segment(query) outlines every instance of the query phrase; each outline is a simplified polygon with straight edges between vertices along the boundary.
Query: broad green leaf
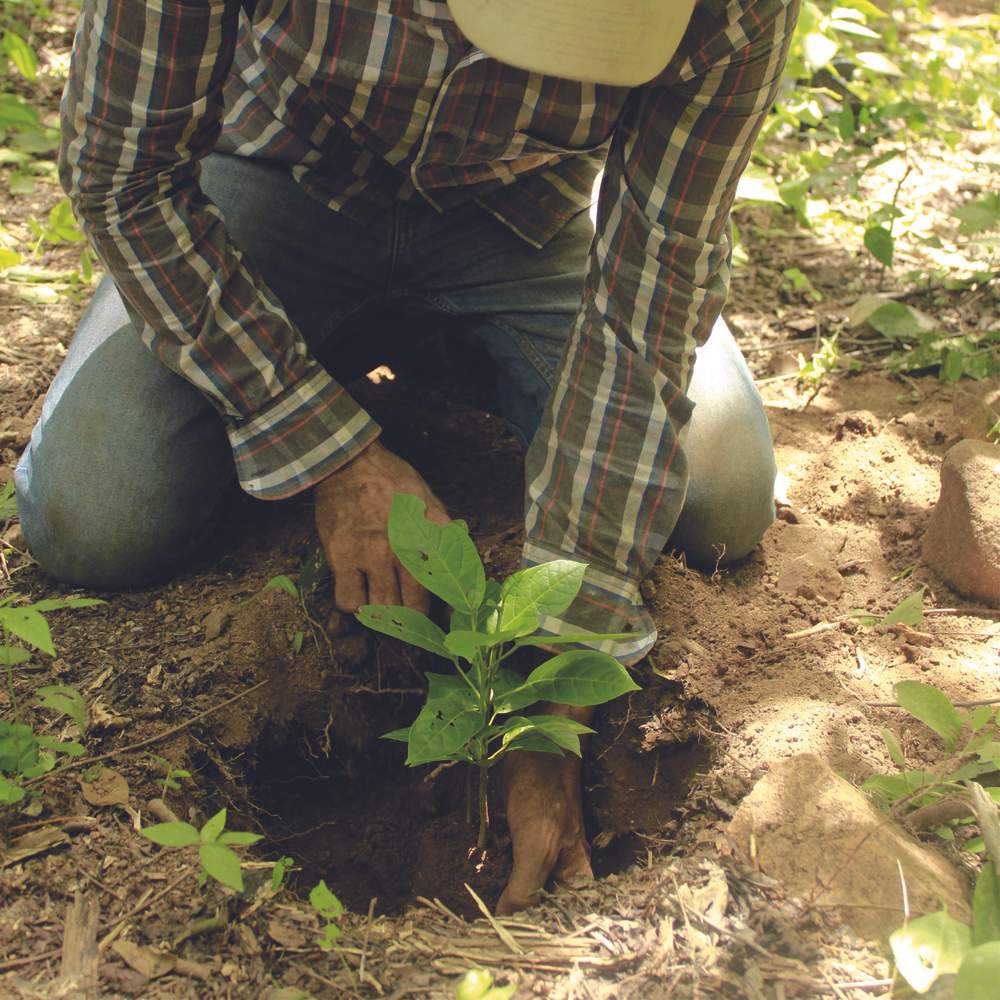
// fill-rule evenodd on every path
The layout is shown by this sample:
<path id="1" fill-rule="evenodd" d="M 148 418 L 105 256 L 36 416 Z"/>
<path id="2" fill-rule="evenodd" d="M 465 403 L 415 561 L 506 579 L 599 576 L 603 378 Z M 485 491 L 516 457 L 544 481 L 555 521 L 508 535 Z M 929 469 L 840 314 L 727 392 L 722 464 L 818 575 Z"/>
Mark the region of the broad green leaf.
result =
<path id="1" fill-rule="evenodd" d="M 640 634 L 635 632 L 627 633 L 595 633 L 583 632 L 549 636 L 545 635 L 523 636 L 515 640 L 515 646 L 540 646 L 595 643 L 611 640 L 635 639 Z"/>
<path id="2" fill-rule="evenodd" d="M 894 734 L 888 728 L 882 728 L 880 731 L 889 752 L 891 758 L 898 768 L 903 769 L 906 767 L 906 762 L 900 746 Z"/>
<path id="3" fill-rule="evenodd" d="M 485 573 L 481 560 L 464 522 L 452 521 L 442 526 L 434 523 L 425 517 L 426 504 L 417 497 L 407 494 L 395 494 L 387 527 L 390 544 L 399 561 L 420 584 L 454 608 L 474 614 L 482 603 L 486 587 Z"/>
<path id="4" fill-rule="evenodd" d="M 565 750 L 559 746 L 538 730 L 529 729 L 514 735 L 508 742 L 502 745 L 501 749 L 495 752 L 494 757 L 499 757 L 511 751 L 543 752 L 565 757 Z"/>
<path id="5" fill-rule="evenodd" d="M 223 808 L 206 821 L 200 832 L 200 839 L 202 843 L 211 843 L 217 840 L 225 827 L 227 815 L 227 809 Z"/>
<path id="6" fill-rule="evenodd" d="M 991 706 L 987 705 L 983 705 L 978 707 L 969 715 L 969 723 L 972 733 L 977 732 L 985 726 L 991 719 L 993 715 L 993 710 Z"/>
<path id="7" fill-rule="evenodd" d="M 29 726 L 22 723 L 11 723 L 0 721 L 0 772 L 15 774 L 21 772 L 37 763 L 39 743 L 37 738 Z"/>
<path id="8" fill-rule="evenodd" d="M 803 58 L 808 69 L 814 73 L 828 65 L 836 54 L 839 48 L 838 42 L 819 32 L 810 32 L 803 37 L 801 41 Z"/>
<path id="9" fill-rule="evenodd" d="M 21 75 L 30 81 L 35 81 L 37 77 L 37 55 L 28 43 L 11 29 L 7 27 L 3 36 L 3 51 Z"/>
<path id="10" fill-rule="evenodd" d="M 515 631 L 507 630 L 491 633 L 452 629 L 445 637 L 445 643 L 450 654 L 461 657 L 471 662 L 479 649 L 491 647 L 512 640 L 516 635 Z M 537 617 L 533 626 L 537 628 Z"/>
<path id="11" fill-rule="evenodd" d="M 925 993 L 939 976 L 958 972 L 964 956 L 971 947 L 971 929 L 942 911 L 914 919 L 890 935 L 890 944 L 898 970 L 913 989 L 920 993 Z"/>
<path id="12" fill-rule="evenodd" d="M 4 247 L 0 247 L 0 271 L 16 266 L 21 263 L 22 259 L 21 255 L 14 250 Z"/>
<path id="13" fill-rule="evenodd" d="M 221 883 L 242 894 L 244 888 L 239 858 L 230 848 L 218 843 L 203 843 L 199 848 L 199 856 L 206 872 Z"/>
<path id="14" fill-rule="evenodd" d="M 9 646 L 0 646 L 0 666 L 15 666 L 27 661 L 30 657 L 30 653 L 22 648 Z"/>
<path id="15" fill-rule="evenodd" d="M 40 127 L 40 120 L 38 112 L 17 95 L 6 93 L 0 93 L 0 129 Z"/>
<path id="16" fill-rule="evenodd" d="M 510 1000 L 517 988 L 516 984 L 500 987 L 494 985 L 493 975 L 485 969 L 474 968 L 469 970 L 458 983 L 455 988 L 455 1000 Z"/>
<path id="17" fill-rule="evenodd" d="M 879 333 L 891 340 L 909 340 L 922 331 L 920 319 L 914 311 L 905 304 L 891 300 L 885 302 L 868 315 L 867 322 Z"/>
<path id="18" fill-rule="evenodd" d="M 924 621 L 923 608 L 923 603 L 926 586 L 922 586 L 919 590 L 906 597 L 881 620 L 883 625 L 901 624 L 912 627 L 920 626 Z"/>
<path id="19" fill-rule="evenodd" d="M 0 776 L 0 805 L 7 805 L 15 803 L 23 799 L 26 793 L 24 789 L 16 782 Z"/>
<path id="20" fill-rule="evenodd" d="M 409 739 L 410 727 L 405 727 L 388 732 L 379 737 L 382 739 L 407 743 Z"/>
<path id="21" fill-rule="evenodd" d="M 35 610 L 45 613 L 56 610 L 85 608 L 105 604 L 104 600 L 79 597 L 71 597 L 69 598 L 56 598 L 44 599 L 30 605 Z"/>
<path id="22" fill-rule="evenodd" d="M 198 844 L 201 839 L 197 829 L 190 824 L 182 821 L 174 821 L 143 828 L 140 832 L 142 836 L 162 846 L 179 848 Z"/>
<path id="23" fill-rule="evenodd" d="M 36 777 L 49 772 L 55 767 L 56 761 L 54 755 L 44 750 L 40 750 L 35 764 L 23 768 L 21 772 L 22 777 L 28 779 Z"/>
<path id="24" fill-rule="evenodd" d="M 525 635 L 537 628 L 539 618 L 548 615 L 558 615 L 568 608 L 576 596 L 582 584 L 587 564 L 569 560 L 554 560 L 516 572 L 502 584 L 499 631 Z"/>
<path id="25" fill-rule="evenodd" d="M 88 708 L 85 700 L 78 690 L 68 685 L 52 685 L 40 687 L 36 692 L 39 697 L 38 706 L 51 709 L 66 715 L 76 724 L 81 734 L 85 734 L 88 726 Z"/>
<path id="26" fill-rule="evenodd" d="M 445 634 L 435 623 L 418 611 L 402 606 L 363 605 L 357 613 L 358 620 L 366 626 L 447 659 L 452 658 L 445 642 Z"/>
<path id="27" fill-rule="evenodd" d="M 340 928 L 334 923 L 328 923 L 322 927 L 322 934 L 318 936 L 317 941 L 320 948 L 326 951 L 332 950 L 335 946 L 341 934 Z"/>
<path id="28" fill-rule="evenodd" d="M 594 729 L 566 717 L 550 715 L 537 715 L 525 717 L 517 716 L 507 720 L 501 730 L 502 745 L 506 746 L 516 738 L 530 732 L 541 735 L 559 747 L 572 753 L 577 756 L 581 756 L 579 735 L 594 733 Z"/>
<path id="29" fill-rule="evenodd" d="M 495 704 L 496 711 L 505 713 L 517 710 L 541 700 L 581 707 L 601 704 L 625 693 L 639 689 L 625 669 L 610 655 L 592 650 L 573 650 L 554 657 L 534 670 L 520 686 L 506 694 L 503 699 Z"/>
<path id="30" fill-rule="evenodd" d="M 909 771 L 896 775 L 875 775 L 865 780 L 862 785 L 862 789 L 885 804 L 889 804 L 922 788 L 930 788 L 939 783 L 940 778 L 928 772 Z"/>
<path id="31" fill-rule="evenodd" d="M 218 838 L 218 843 L 230 846 L 246 846 L 254 844 L 263 839 L 262 835 L 249 832 L 229 831 L 231 832 L 223 832 Z"/>
<path id="32" fill-rule="evenodd" d="M 955 747 L 962 725 L 961 717 L 945 694 L 931 685 L 914 681 L 903 681 L 894 685 L 894 692 L 899 705 L 935 732 L 942 740 L 947 751 L 951 752 Z"/>
<path id="33" fill-rule="evenodd" d="M 952 214 L 961 221 L 960 232 L 964 235 L 971 235 L 997 227 L 1000 223 L 1000 194 L 992 192 L 980 198 L 955 210 Z"/>
<path id="34" fill-rule="evenodd" d="M 61 741 L 53 737 L 41 736 L 38 739 L 39 746 L 44 749 L 63 753 L 70 757 L 79 757 L 85 755 L 85 748 L 79 743 L 75 741 Z"/>
<path id="35" fill-rule="evenodd" d="M 888 267 L 892 266 L 894 251 L 894 240 L 889 230 L 882 226 L 878 225 L 869 228 L 865 231 L 863 241 L 865 246 L 879 262 Z"/>
<path id="36" fill-rule="evenodd" d="M 53 656 L 55 652 L 48 625 L 43 615 L 31 607 L 15 607 L 8 606 L 0 608 L 0 625 L 9 632 L 36 648 Z"/>
<path id="37" fill-rule="evenodd" d="M 334 919 L 344 913 L 344 908 L 340 900 L 330 891 L 324 880 L 320 880 L 309 893 L 310 904 L 326 919 Z"/>
<path id="38" fill-rule="evenodd" d="M 986 860 L 976 881 L 973 897 L 973 943 L 979 945 L 991 941 L 1000 941 L 1000 883 L 993 862 Z"/>
<path id="39" fill-rule="evenodd" d="M 954 997 L 958 1000 L 995 1000 L 1000 990 L 1000 941 L 994 940 L 980 945 L 967 952 L 960 965 L 954 985 Z"/>
<path id="40" fill-rule="evenodd" d="M 874 51 L 863 51 L 855 54 L 855 61 L 864 68 L 876 73 L 883 75 L 897 77 L 903 76 L 902 70 L 893 62 L 880 52 Z"/>
<path id="41" fill-rule="evenodd" d="M 453 758 L 479 730 L 483 723 L 482 715 L 473 692 L 458 677 L 429 673 L 428 678 L 429 689 L 427 701 L 410 728 L 406 763 L 411 766 Z"/>
<path id="42" fill-rule="evenodd" d="M 281 590 L 293 598 L 297 600 L 299 596 L 298 588 L 293 580 L 288 575 L 280 574 L 269 579 L 265 585 L 264 590 L 273 589 Z"/>

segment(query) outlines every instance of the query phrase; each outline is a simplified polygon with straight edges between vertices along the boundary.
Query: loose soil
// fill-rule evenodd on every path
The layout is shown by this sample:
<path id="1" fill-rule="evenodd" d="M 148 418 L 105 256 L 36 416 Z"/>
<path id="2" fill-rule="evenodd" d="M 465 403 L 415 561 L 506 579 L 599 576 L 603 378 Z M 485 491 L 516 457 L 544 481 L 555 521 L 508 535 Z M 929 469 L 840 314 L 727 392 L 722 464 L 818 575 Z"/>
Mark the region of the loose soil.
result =
<path id="1" fill-rule="evenodd" d="M 863 629 L 843 617 L 857 607 L 881 613 L 924 584 L 929 608 L 966 607 L 920 560 L 921 539 L 937 495 L 940 458 L 959 439 L 982 436 L 1000 410 L 1000 379 L 945 386 L 932 377 L 893 377 L 878 366 L 876 341 L 847 324 L 848 310 L 882 278 L 835 233 L 802 233 L 766 208 L 743 207 L 738 222 L 750 265 L 736 270 L 728 317 L 761 384 L 781 471 L 779 517 L 756 553 L 736 567 L 704 574 L 667 552 L 643 588 L 661 637 L 635 675 L 643 690 L 601 711 L 585 763 L 587 822 L 599 882 L 561 891 L 518 920 L 487 924 L 466 884 L 492 909 L 510 866 L 503 815 L 496 815 L 487 857 L 473 855 L 462 769 L 405 769 L 400 746 L 378 737 L 413 719 L 429 658 L 335 616 L 325 583 L 308 596 L 308 610 L 268 581 L 280 573 L 296 577 L 315 550 L 308 499 L 266 505 L 236 497 L 231 518 L 198 563 L 159 588 L 105 596 L 102 607 L 51 616 L 58 658 L 34 657 L 18 675 L 22 697 L 43 683 L 72 683 L 91 703 L 87 749 L 128 781 L 128 805 L 95 805 L 84 799 L 77 768 L 38 783 L 29 808 L 8 810 L 0 827 L 7 852 L 0 871 L 0 994 L 56 997 L 66 906 L 80 891 L 101 905 L 100 995 L 149 997 L 452 996 L 454 976 L 478 963 L 518 986 L 517 997 L 887 996 L 888 964 L 881 946 L 855 937 L 836 910 L 796 899 L 731 855 L 724 828 L 742 797 L 774 762 L 810 750 L 854 782 L 892 766 L 878 730 L 888 726 L 916 765 L 939 759 L 925 729 L 885 705 L 900 679 L 929 680 L 958 701 L 995 696 L 1000 678 L 1000 631 L 995 618 L 956 613 L 929 617 L 921 630 Z M 472 408 L 429 357 L 353 387 L 386 429 L 386 443 L 420 468 L 453 515 L 467 520 L 491 575 L 507 575 L 519 555 L 522 452 L 499 420 Z M 0 281 L 0 478 L 9 478 L 86 298 L 61 295 L 51 305 L 23 300 L 24 287 Z M 226 805 L 230 828 L 260 831 L 266 838 L 246 853 L 248 894 L 240 899 L 214 884 L 195 888 L 196 859 L 154 847 L 134 832 L 164 788 L 156 753 L 194 776 L 165 797 L 175 814 L 198 823 Z M 968 149 L 930 148 L 917 179 L 929 227 L 946 227 L 959 190 L 989 190 L 991 175 L 967 156 L 979 139 L 967 135 Z M 1000 323 L 995 286 L 952 292 L 911 287 L 905 298 L 951 332 L 992 329 Z M 815 387 L 796 378 L 797 359 L 833 329 L 866 366 Z M 32 564 L 13 525 L 3 537 L 0 590 L 38 598 L 65 592 Z M 318 919 L 301 897 L 321 876 L 346 904 L 341 951 L 326 955 L 314 946 Z M 57 199 L 55 186 L 41 180 L 35 199 L 0 200 L 2 223 L 15 235 Z M 122 942 L 159 949 L 183 961 L 162 976 L 123 955 Z M 825 298 L 816 306 L 781 291 L 781 270 L 799 266 Z M 270 888 L 270 862 L 287 853 L 299 867 L 277 893 Z M 50 268 L 72 267 L 76 250 L 55 247 L 37 263 Z M 889 164 L 869 181 L 891 191 L 898 180 Z M 930 250 L 902 245 L 899 252 L 926 266 Z M 949 855 L 968 871 L 974 860 L 957 847 Z"/>

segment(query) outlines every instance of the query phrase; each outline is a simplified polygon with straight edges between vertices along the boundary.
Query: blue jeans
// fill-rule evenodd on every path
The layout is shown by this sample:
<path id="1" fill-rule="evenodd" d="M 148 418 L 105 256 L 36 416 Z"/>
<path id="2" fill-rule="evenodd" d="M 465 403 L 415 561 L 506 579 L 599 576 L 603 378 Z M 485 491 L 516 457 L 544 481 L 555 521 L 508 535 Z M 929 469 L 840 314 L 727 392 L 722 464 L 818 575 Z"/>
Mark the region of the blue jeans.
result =
<path id="1" fill-rule="evenodd" d="M 300 190 L 284 166 L 213 153 L 203 164 L 202 187 L 223 212 L 231 238 L 257 266 L 323 364 L 342 383 L 357 377 L 430 333 L 440 332 L 489 357 L 494 378 L 493 406 L 527 442 L 537 427 L 579 305 L 593 226 L 583 212 L 542 250 L 533 249 L 474 203 L 442 216 L 421 202 L 399 203 L 375 225 L 364 227 L 326 209 Z M 160 364 L 142 344 L 109 278 L 98 287 L 44 403 L 42 414 L 16 472 L 17 498 L 26 542 L 42 569 L 67 583 L 97 589 L 118 589 L 152 583 L 179 569 L 197 548 L 232 491 L 236 476 L 221 419 L 198 390 Z M 713 565 L 721 548 L 726 563 L 751 552 L 773 517 L 774 456 L 767 421 L 748 369 L 721 319 L 707 345 L 699 351 L 689 395 L 697 403 L 685 442 L 691 478 L 688 496 L 670 546 L 684 549 L 693 563 Z"/>

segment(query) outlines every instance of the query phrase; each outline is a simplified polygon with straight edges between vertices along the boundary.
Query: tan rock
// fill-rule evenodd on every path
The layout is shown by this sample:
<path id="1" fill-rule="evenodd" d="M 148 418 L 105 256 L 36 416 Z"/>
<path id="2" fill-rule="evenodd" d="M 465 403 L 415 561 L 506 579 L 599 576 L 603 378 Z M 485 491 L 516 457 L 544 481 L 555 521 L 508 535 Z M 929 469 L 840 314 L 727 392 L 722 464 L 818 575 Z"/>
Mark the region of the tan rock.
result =
<path id="1" fill-rule="evenodd" d="M 844 582 L 832 559 L 820 553 L 805 552 L 789 560 L 783 567 L 776 582 L 777 589 L 784 593 L 814 601 L 819 596 L 828 601 L 835 601 L 843 594 Z"/>
<path id="2" fill-rule="evenodd" d="M 835 774 L 823 760 L 809 753 L 785 759 L 762 778 L 740 805 L 726 832 L 735 850 L 781 883 L 790 893 L 809 900 L 820 909 L 836 913 L 864 937 L 884 939 L 904 922 L 900 874 L 905 882 L 911 916 L 939 910 L 943 902 L 955 918 L 971 922 L 967 885 L 944 857 L 921 844 L 881 812 L 865 794 Z"/>
<path id="3" fill-rule="evenodd" d="M 950 449 L 943 460 L 941 472 L 941 492 L 922 545 L 924 558 L 958 593 L 1000 608 L 1000 446 L 983 441 L 969 439 L 962 441 Z"/>

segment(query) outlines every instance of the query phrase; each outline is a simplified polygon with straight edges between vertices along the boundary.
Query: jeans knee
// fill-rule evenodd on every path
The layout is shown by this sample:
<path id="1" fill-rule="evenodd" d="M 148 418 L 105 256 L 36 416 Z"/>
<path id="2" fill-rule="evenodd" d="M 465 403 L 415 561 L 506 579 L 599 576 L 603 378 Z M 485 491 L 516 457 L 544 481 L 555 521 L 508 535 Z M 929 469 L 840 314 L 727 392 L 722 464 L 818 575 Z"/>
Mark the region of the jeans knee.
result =
<path id="1" fill-rule="evenodd" d="M 91 503 L 78 491 L 59 483 L 44 484 L 32 482 L 30 460 L 22 460 L 16 471 L 16 495 L 23 533 L 29 552 L 44 572 L 67 585 L 102 591 L 123 590 L 160 582 L 177 566 L 184 553 L 172 531 L 162 531 L 163 519 L 149 504 L 125 509 L 119 504 Z"/>

